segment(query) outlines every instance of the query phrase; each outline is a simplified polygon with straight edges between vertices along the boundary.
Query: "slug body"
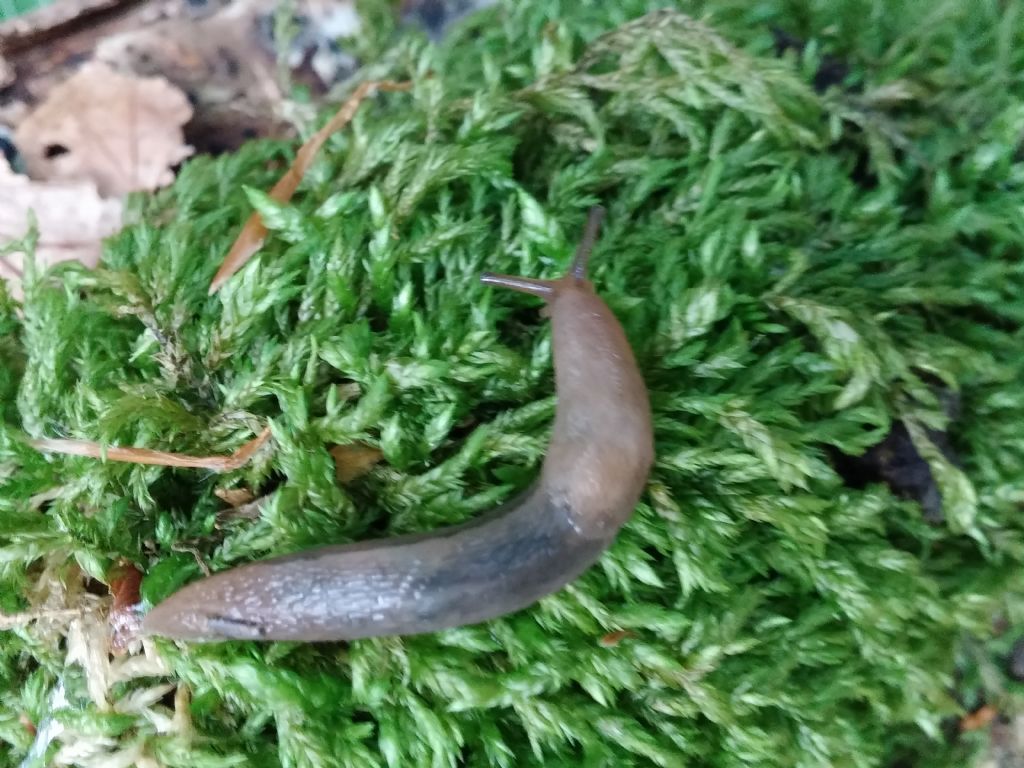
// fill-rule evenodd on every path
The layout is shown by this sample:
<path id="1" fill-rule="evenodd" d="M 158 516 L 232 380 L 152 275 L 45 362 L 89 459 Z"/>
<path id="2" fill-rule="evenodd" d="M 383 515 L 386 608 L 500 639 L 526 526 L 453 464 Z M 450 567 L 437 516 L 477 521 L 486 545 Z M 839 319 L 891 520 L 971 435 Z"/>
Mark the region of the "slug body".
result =
<path id="1" fill-rule="evenodd" d="M 520 610 L 572 581 L 598 559 L 634 510 L 653 462 L 653 439 L 648 394 L 620 323 L 584 277 L 584 267 L 600 218 L 592 213 L 587 235 L 567 276 L 551 281 L 485 274 L 483 282 L 532 293 L 544 299 L 551 319 L 557 402 L 553 434 L 538 481 L 517 499 L 473 521 L 423 534 L 320 548 L 241 566 L 188 585 L 153 609 L 144 619 L 143 630 L 149 633 L 190 640 L 250 639 L 320 641 L 424 633 L 482 621 Z"/>

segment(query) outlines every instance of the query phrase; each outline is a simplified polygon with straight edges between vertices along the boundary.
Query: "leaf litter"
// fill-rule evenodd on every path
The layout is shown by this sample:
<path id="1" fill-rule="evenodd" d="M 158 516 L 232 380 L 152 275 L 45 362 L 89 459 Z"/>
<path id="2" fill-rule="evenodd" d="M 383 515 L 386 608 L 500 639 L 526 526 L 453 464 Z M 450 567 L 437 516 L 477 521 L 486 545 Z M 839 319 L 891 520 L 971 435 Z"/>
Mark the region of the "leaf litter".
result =
<path id="1" fill-rule="evenodd" d="M 192 109 L 185 94 L 163 78 L 153 77 L 142 78 L 117 72 L 104 63 L 90 62 L 48 94 L 47 98 L 20 123 L 15 132 L 15 140 L 24 158 L 29 176 L 40 181 L 93 181 L 102 197 L 117 197 L 136 191 L 151 191 L 168 184 L 174 180 L 173 168 L 193 153 L 184 140 L 183 127 L 192 116 Z"/>
<path id="2" fill-rule="evenodd" d="M 102 240 L 122 229 L 123 197 L 130 192 L 156 189 L 173 181 L 174 167 L 193 152 L 183 139 L 183 127 L 193 113 L 184 93 L 160 77 L 141 78 L 116 72 L 104 64 L 91 62 L 49 93 L 47 97 L 19 123 L 14 135 L 28 175 L 16 174 L 5 160 L 0 162 L 0 248 L 10 251 L 0 257 L 0 278 L 8 279 L 15 297 L 20 299 L 23 258 L 17 243 L 36 230 L 36 260 L 44 267 L 74 259 L 90 267 L 97 266 L 102 250 Z"/>
<path id="3" fill-rule="evenodd" d="M 119 231 L 122 225 L 122 203 L 120 199 L 101 197 L 93 180 L 34 181 L 28 177 L 14 172 L 6 161 L 0 158 L 0 248 L 24 239 L 35 226 L 38 237 L 35 253 L 37 261 L 44 267 L 68 260 L 77 260 L 90 267 L 95 267 L 101 257 L 101 240 Z M 19 299 L 23 255 L 13 250 L 0 256 L 0 278 L 6 278 L 11 282 L 14 296 Z"/>
<path id="4" fill-rule="evenodd" d="M 407 91 L 412 83 L 387 81 L 368 81 L 360 84 L 330 120 L 300 147 L 292 164 L 267 195 L 274 201 L 282 204 L 289 201 L 322 147 L 330 136 L 344 127 L 353 119 L 362 102 L 377 91 Z M 262 247 L 267 234 L 267 229 L 259 213 L 255 212 L 250 215 L 211 282 L 209 289 L 211 295 L 217 292 L 229 278 L 242 268 Z"/>

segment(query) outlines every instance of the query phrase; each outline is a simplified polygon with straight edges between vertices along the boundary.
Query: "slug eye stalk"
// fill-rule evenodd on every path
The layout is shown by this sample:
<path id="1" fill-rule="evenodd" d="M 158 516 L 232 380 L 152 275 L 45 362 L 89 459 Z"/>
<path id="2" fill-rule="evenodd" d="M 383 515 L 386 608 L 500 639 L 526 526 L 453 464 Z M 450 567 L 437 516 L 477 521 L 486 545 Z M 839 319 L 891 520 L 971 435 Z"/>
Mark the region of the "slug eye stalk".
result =
<path id="1" fill-rule="evenodd" d="M 586 279 L 587 266 L 605 214 L 605 208 L 596 206 L 590 209 L 584 233 L 567 274 L 559 280 L 546 280 L 486 272 L 481 275 L 481 282 L 485 284 L 509 289 L 533 295 L 548 301 L 552 299 L 561 283 L 572 280 L 580 283 Z"/>

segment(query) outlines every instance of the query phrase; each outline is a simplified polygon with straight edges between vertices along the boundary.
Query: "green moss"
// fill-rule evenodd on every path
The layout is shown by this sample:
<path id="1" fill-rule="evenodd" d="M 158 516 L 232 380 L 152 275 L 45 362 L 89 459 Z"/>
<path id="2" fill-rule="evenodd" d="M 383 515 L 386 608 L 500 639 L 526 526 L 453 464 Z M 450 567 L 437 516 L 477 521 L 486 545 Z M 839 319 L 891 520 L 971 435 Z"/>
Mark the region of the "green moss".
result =
<path id="1" fill-rule="evenodd" d="M 11 19 L 22 14 L 30 12 L 38 9 L 49 4 L 50 0 L 0 0 L 0 21 Z"/>
<path id="2" fill-rule="evenodd" d="M 26 595 L 39 557 L 99 571 L 122 556 L 153 575 L 143 591 L 152 600 L 173 589 L 182 546 L 195 547 L 214 569 L 323 542 L 426 529 L 472 517 L 529 483 L 542 458 L 553 408 L 549 336 L 533 300 L 480 287 L 484 269 L 551 277 L 564 269 L 590 204 L 608 206 L 608 224 L 594 256 L 594 280 L 627 329 L 652 394 L 659 460 L 642 505 L 599 567 L 535 608 L 488 624 L 428 636 L 319 646 L 235 644 L 180 649 L 160 643 L 176 677 L 192 687 L 193 737 L 155 728 L 162 704 L 144 706 L 130 723 L 89 705 L 79 666 L 67 666 L 28 630 L 3 637 L 4 708 L 25 712 L 63 676 L 78 712 L 64 739 L 104 733 L 123 748 L 137 744 L 169 765 L 560 765 L 873 766 L 928 754 L 926 765 L 964 764 L 939 727 L 957 708 L 949 692 L 958 637 L 985 633 L 1006 591 L 1019 591 L 1024 460 L 1022 367 L 1024 170 L 1020 3 L 821 3 L 795 15 L 786 3 L 707 3 L 708 24 L 665 11 L 637 20 L 644 2 L 562 4 L 538 0 L 489 10 L 437 51 L 406 39 L 387 55 L 391 76 L 414 78 L 413 93 L 378 96 L 329 147 L 288 207 L 262 196 L 294 147 L 256 142 L 234 156 L 190 161 L 173 188 L 139 204 L 140 222 L 110 242 L 101 270 L 66 267 L 30 279 L 19 334 L 26 365 L 0 440 L 0 532 L 0 573 L 9 594 Z M 229 452 L 270 422 L 275 444 L 254 465 L 228 476 L 37 456 L 20 437 L 66 435 L 196 453 Z M 926 525 L 920 507 L 879 485 L 849 488 L 833 467 L 835 452 L 859 454 L 881 439 L 895 418 L 908 423 L 943 490 L 945 523 Z M 264 252 L 211 299 L 205 287 L 253 204 L 272 230 Z M 356 441 L 380 447 L 386 461 L 349 487 L 336 483 L 329 445 Z M 951 429 L 965 466 L 956 467 L 928 445 L 925 428 L 947 425 L 933 382 L 960 392 L 965 414 Z M 270 495 L 258 520 L 222 521 L 213 490 L 239 484 Z M 809 83 L 824 53 L 844 60 L 851 89 L 816 94 Z M 771 56 L 771 24 L 810 42 L 798 60 Z M 8 716 L 0 733 L 19 753 L 27 740 Z M 55 497 L 39 513 L 27 500 L 45 491 Z M 110 690 L 120 702 L 143 682 Z M 616 629 L 630 632 L 613 646 L 601 640 Z"/>

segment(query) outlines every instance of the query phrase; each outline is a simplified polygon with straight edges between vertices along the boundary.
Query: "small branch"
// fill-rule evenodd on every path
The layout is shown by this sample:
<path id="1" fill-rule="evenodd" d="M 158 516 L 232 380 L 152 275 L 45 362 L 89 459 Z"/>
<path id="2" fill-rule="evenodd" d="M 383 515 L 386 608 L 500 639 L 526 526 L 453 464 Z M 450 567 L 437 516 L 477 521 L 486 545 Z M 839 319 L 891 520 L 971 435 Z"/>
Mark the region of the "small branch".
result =
<path id="1" fill-rule="evenodd" d="M 65 608 L 22 612 L 10 614 L 0 613 L 0 631 L 9 630 L 25 626 L 39 620 L 71 620 L 85 614 L 84 608 Z"/>
<path id="2" fill-rule="evenodd" d="M 172 551 L 191 554 L 195 560 L 199 568 L 207 578 L 212 574 L 211 570 L 203 559 L 201 554 L 197 548 L 191 546 L 178 544 L 171 547 Z"/>
<path id="3" fill-rule="evenodd" d="M 73 25 L 80 26 L 95 16 L 112 12 L 122 7 L 137 4 L 141 0 L 60 0 L 34 11 L 0 23 L 0 52 L 7 54 L 45 43 L 55 38 L 65 35 L 68 27 Z"/>
<path id="4" fill-rule="evenodd" d="M 193 456 L 185 454 L 165 452 L 142 448 L 107 446 L 97 442 L 81 440 L 55 439 L 43 439 L 31 441 L 31 445 L 41 451 L 103 459 L 112 461 L 161 466 L 206 469 L 217 472 L 226 472 L 236 470 L 245 465 L 270 437 L 270 430 L 268 426 L 259 436 L 245 444 L 230 456 Z"/>
<path id="5" fill-rule="evenodd" d="M 411 89 L 411 82 L 369 81 L 360 84 L 352 95 L 326 124 L 301 146 L 292 165 L 269 192 L 269 197 L 279 203 L 285 203 L 290 199 L 321 148 L 331 135 L 345 126 L 353 119 L 361 103 L 376 91 L 405 91 Z M 258 212 L 254 212 L 247 220 L 212 281 L 209 290 L 210 295 L 216 293 L 228 279 L 243 267 L 261 248 L 268 231 Z"/>

